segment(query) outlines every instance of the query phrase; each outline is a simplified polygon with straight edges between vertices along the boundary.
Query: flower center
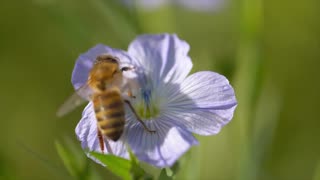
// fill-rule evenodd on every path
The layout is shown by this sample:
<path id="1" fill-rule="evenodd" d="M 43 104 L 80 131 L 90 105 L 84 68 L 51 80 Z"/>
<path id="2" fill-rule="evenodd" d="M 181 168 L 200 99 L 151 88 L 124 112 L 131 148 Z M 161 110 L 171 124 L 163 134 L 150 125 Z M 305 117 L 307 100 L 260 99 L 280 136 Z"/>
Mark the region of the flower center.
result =
<path id="1" fill-rule="evenodd" d="M 143 89 L 141 92 L 141 99 L 137 104 L 136 106 L 137 112 L 140 118 L 141 118 L 144 120 L 149 120 L 158 116 L 159 114 L 159 108 L 155 101 L 155 100 L 152 96 L 151 90 L 149 89 Z"/>

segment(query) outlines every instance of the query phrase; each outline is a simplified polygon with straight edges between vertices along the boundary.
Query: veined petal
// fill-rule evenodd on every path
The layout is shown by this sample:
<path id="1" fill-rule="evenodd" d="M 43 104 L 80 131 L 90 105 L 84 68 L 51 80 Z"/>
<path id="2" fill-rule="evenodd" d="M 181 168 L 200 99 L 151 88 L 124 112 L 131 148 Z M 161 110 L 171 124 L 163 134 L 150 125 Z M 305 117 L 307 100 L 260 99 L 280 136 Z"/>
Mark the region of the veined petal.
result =
<path id="1" fill-rule="evenodd" d="M 179 83 L 183 81 L 190 71 L 192 67 L 192 63 L 189 56 L 187 55 L 189 50 L 189 45 L 184 41 L 179 39 L 176 35 L 166 34 L 161 34 L 157 35 L 142 35 L 138 37 L 130 44 L 128 49 L 128 53 L 138 61 L 139 66 L 144 68 L 146 74 L 152 81 L 155 87 L 164 83 Z"/>
<path id="2" fill-rule="evenodd" d="M 189 76 L 181 83 L 180 87 L 180 91 L 176 91 L 176 93 L 172 93 L 168 98 L 170 101 L 168 104 L 172 107 L 195 108 L 221 109 L 227 109 L 232 107 L 237 104 L 234 91 L 228 80 L 223 76 L 217 73 L 209 71 L 202 71 L 193 74 Z"/>
<path id="3" fill-rule="evenodd" d="M 231 120 L 237 103 L 233 89 L 226 78 L 223 76 L 213 72 L 199 72 L 189 76 L 181 85 L 180 90 L 173 94 L 168 98 L 170 101 L 167 106 L 168 106 L 165 112 L 168 116 L 175 117 L 175 119 L 187 127 L 192 132 L 203 135 L 210 135 L 218 133 L 223 126 Z"/>
<path id="4" fill-rule="evenodd" d="M 175 123 L 167 117 L 162 117 L 157 119 L 146 121 L 145 122 L 149 128 L 155 130 L 155 133 L 151 133 L 145 130 L 139 122 L 135 122 L 130 125 L 127 130 L 128 135 L 127 140 L 134 154 L 141 160 L 158 167 L 167 167 L 172 166 L 177 159 L 182 155 L 192 146 L 198 144 L 197 140 L 195 139 L 189 131 Z M 133 122 L 133 120 L 130 121 Z"/>
<path id="5" fill-rule="evenodd" d="M 92 67 L 95 60 L 96 60 L 97 56 L 102 54 L 107 53 L 120 59 L 120 63 L 123 64 L 127 64 L 125 63 L 131 64 L 132 60 L 128 54 L 124 51 L 118 49 L 114 49 L 109 47 L 102 44 L 99 44 L 94 47 L 90 49 L 85 53 L 80 55 L 77 60 L 72 74 L 72 83 L 75 89 L 77 89 L 84 85 L 87 82 L 89 73 Z"/>
<path id="6" fill-rule="evenodd" d="M 84 110 L 82 116 L 82 118 L 78 124 L 75 131 L 77 136 L 81 143 L 82 148 L 85 150 L 99 152 L 101 153 L 101 151 L 97 134 L 97 120 L 96 120 L 92 104 L 90 102 Z M 122 137 L 121 139 L 116 142 L 114 142 L 110 140 L 108 141 L 114 155 L 121 156 L 119 157 L 129 158 L 129 156 Z M 88 157 L 101 164 L 103 164 L 88 154 L 87 155 Z M 103 153 L 109 153 L 105 144 L 104 150 L 106 151 Z"/>
<path id="7" fill-rule="evenodd" d="M 171 112 L 166 112 L 167 115 L 177 122 L 181 123 L 182 124 L 190 131 L 197 134 L 204 135 L 211 135 L 218 134 L 223 126 L 227 124 L 232 118 L 233 116 L 233 112 L 236 107 L 237 106 L 233 106 L 232 108 L 224 110 L 197 109 L 196 108 L 190 109 L 172 109 Z"/>

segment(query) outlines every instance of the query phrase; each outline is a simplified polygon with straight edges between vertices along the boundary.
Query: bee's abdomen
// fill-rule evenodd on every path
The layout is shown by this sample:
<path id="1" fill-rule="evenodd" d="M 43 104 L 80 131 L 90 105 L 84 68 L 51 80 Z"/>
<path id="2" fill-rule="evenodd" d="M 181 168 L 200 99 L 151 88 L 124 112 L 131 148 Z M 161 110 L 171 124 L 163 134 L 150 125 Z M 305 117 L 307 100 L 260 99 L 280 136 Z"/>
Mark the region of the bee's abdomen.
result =
<path id="1" fill-rule="evenodd" d="M 124 129 L 125 121 L 125 114 L 123 101 L 121 97 L 120 92 L 117 90 L 111 90 L 96 94 L 93 97 L 94 110 L 95 110 L 98 126 L 103 135 L 107 136 L 110 140 L 117 141 L 120 137 Z"/>

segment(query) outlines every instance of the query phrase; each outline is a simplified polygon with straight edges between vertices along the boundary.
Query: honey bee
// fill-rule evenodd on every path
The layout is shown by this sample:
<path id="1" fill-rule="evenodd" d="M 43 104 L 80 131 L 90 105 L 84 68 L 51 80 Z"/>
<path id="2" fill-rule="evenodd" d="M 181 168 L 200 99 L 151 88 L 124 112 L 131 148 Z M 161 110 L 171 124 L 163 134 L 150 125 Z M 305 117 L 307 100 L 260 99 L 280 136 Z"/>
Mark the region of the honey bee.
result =
<path id="1" fill-rule="evenodd" d="M 132 93 L 130 86 L 125 88 L 124 87 L 122 71 L 127 71 L 134 70 L 134 68 L 127 66 L 120 68 L 119 59 L 108 54 L 102 54 L 97 57 L 93 66 L 89 73 L 88 79 L 86 84 L 78 89 L 60 108 L 57 113 L 58 116 L 62 116 L 72 110 L 77 106 L 84 102 L 82 97 L 86 97 L 88 100 L 92 101 L 97 122 L 97 136 L 99 140 L 100 148 L 103 153 L 104 149 L 104 144 L 105 142 L 108 152 L 113 153 L 106 138 L 113 141 L 117 141 L 121 136 L 124 130 L 125 122 L 125 104 L 127 104 L 137 119 L 148 132 L 155 132 L 154 130 L 150 130 L 139 117 L 128 99 L 125 99 L 122 94 L 125 89 L 129 98 L 136 98 Z"/>

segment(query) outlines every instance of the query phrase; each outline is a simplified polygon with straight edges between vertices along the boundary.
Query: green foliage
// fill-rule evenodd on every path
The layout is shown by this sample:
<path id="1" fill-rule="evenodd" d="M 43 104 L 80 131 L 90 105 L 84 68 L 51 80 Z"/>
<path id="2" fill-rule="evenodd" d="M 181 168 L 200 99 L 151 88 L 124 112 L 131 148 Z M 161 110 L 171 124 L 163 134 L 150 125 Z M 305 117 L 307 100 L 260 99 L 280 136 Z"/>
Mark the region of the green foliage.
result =
<path id="1" fill-rule="evenodd" d="M 320 161 L 318 161 L 318 163 L 314 171 L 313 180 L 320 180 Z"/>
<path id="2" fill-rule="evenodd" d="M 96 171 L 89 167 L 89 160 L 85 155 L 81 148 L 77 148 L 77 146 L 69 139 L 65 139 L 65 143 L 63 144 L 56 140 L 55 143 L 56 149 L 58 153 L 70 175 L 76 179 L 83 180 L 97 180 L 102 178 L 97 174 L 97 172 Z"/>
<path id="3" fill-rule="evenodd" d="M 110 24 L 110 28 L 112 28 L 114 33 L 117 37 L 122 43 L 123 47 L 126 47 L 129 41 L 133 39 L 138 33 L 139 29 L 138 25 L 132 21 L 134 16 L 130 16 L 126 15 L 124 10 L 123 7 L 117 5 L 117 3 L 111 0 L 111 1 L 100 0 L 96 0 L 91 3 L 95 6 L 96 10 L 98 10 L 105 18 Z"/>
<path id="4" fill-rule="evenodd" d="M 132 159 L 128 160 L 123 158 L 108 154 L 102 154 L 94 152 L 90 152 L 90 155 L 94 157 L 100 161 L 104 164 L 105 164 L 108 169 L 115 174 L 125 180 L 149 180 L 153 179 L 151 175 L 147 174 L 140 166 L 139 163 L 132 153 L 130 153 L 130 158 Z"/>
<path id="5" fill-rule="evenodd" d="M 96 153 L 97 152 L 91 152 L 90 155 L 91 155 L 106 165 L 109 170 L 120 177 L 126 180 L 130 180 L 131 178 L 130 169 L 131 171 L 131 165 L 130 161 L 113 155 Z"/>
<path id="6" fill-rule="evenodd" d="M 54 174 L 55 178 L 64 178 L 68 177 L 69 178 L 65 172 L 64 173 L 63 169 L 58 166 L 49 159 L 43 154 L 36 151 L 31 147 L 23 142 L 19 142 L 18 144 L 21 149 L 22 149 L 29 155 L 33 158 L 40 162 L 45 167 L 46 167 L 51 170 L 51 173 Z M 14 176 L 15 175 L 10 175 L 10 178 L 13 178 Z M 3 170 L 2 167 L 1 169 Z"/>
<path id="7" fill-rule="evenodd" d="M 190 52 L 194 65 L 193 71 L 206 70 L 216 71 L 231 78 L 239 103 L 234 118 L 217 136 L 207 137 L 198 137 L 200 145 L 190 150 L 192 156 L 188 162 L 180 164 L 181 168 L 177 175 L 172 167 L 151 174 L 160 179 L 224 179 L 228 180 L 241 179 L 277 180 L 284 179 L 320 179 L 320 171 L 319 158 L 320 146 L 318 142 L 320 124 L 318 119 L 319 99 L 319 42 L 320 26 L 318 22 L 320 9 L 319 0 L 293 1 L 229 0 L 226 9 L 210 13 L 192 12 L 174 6 L 146 11 L 139 9 L 130 10 L 120 5 L 119 0 L 72 0 L 68 1 L 46 0 L 33 0 L 31 1 L 2 1 L 0 23 L 0 47 L 1 81 L 3 85 L 1 92 L 3 96 L 0 137 L 2 143 L 0 159 L 0 179 L 71 179 L 107 179 L 99 174 L 110 172 L 87 158 L 80 146 L 69 140 L 55 141 L 56 151 L 51 147 L 58 135 L 66 134 L 70 137 L 74 137 L 74 128 L 80 117 L 81 109 L 61 121 L 57 121 L 55 114 L 56 109 L 64 99 L 71 93 L 70 76 L 76 57 L 97 43 L 104 43 L 113 47 L 121 46 L 124 50 L 136 34 L 147 33 L 174 32 L 190 44 Z M 126 168 L 126 177 L 139 179 L 148 177 L 139 163 L 132 158 L 121 162 L 120 167 Z M 24 137 L 24 143 L 13 143 Z M 110 171 L 119 165 L 107 166 Z M 58 161 L 66 167 L 57 166 Z"/>
<path id="8" fill-rule="evenodd" d="M 161 174 L 160 172 L 159 180 L 171 180 L 176 179 L 176 175 L 178 172 L 180 168 L 180 164 L 181 163 L 177 162 L 170 168 L 166 168 L 162 169 Z"/>
<path id="9" fill-rule="evenodd" d="M 81 164 L 81 159 L 76 158 L 71 150 L 66 148 L 58 141 L 56 141 L 55 144 L 57 151 L 59 155 L 63 161 L 64 164 L 70 174 L 75 177 L 78 173 L 80 170 L 82 165 Z"/>

